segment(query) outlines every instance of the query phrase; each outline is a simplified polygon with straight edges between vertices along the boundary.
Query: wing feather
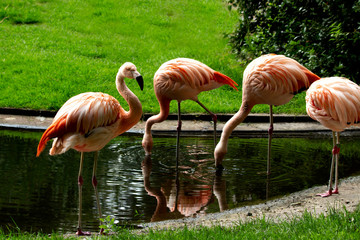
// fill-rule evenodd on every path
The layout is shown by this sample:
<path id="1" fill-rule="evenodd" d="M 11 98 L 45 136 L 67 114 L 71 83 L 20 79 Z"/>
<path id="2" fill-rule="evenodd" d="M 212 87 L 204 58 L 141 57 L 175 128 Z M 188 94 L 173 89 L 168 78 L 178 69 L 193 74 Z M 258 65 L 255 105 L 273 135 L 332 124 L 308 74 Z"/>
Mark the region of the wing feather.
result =
<path id="1" fill-rule="evenodd" d="M 193 89 L 199 89 L 199 91 L 208 90 L 218 87 L 226 83 L 236 89 L 235 85 L 238 84 L 230 78 L 220 73 L 215 71 L 206 65 L 198 61 L 192 59 L 184 58 L 178 58 L 169 61 L 162 64 L 158 70 L 155 74 L 154 79 L 154 85 L 157 90 L 163 92 L 163 95 L 170 91 L 183 88 L 185 86 L 189 87 Z M 218 84 L 212 84 L 216 82 Z"/>
<path id="2" fill-rule="evenodd" d="M 246 68 L 244 72 L 243 84 L 255 85 L 250 83 L 253 81 L 257 81 L 256 85 L 261 87 L 261 83 L 268 86 L 263 86 L 260 88 L 267 89 L 270 91 L 277 91 L 281 90 L 282 93 L 296 93 L 303 90 L 308 88 L 311 84 L 313 82 L 319 79 L 319 77 L 311 72 L 299 63 L 291 58 L 286 57 L 282 55 L 268 54 L 269 55 L 264 55 L 252 61 Z"/>
<path id="3" fill-rule="evenodd" d="M 116 122 L 120 117 L 119 111 L 121 107 L 118 101 L 113 97 L 107 94 L 101 93 L 88 92 L 77 95 L 69 99 L 60 109 L 54 118 L 52 123 L 44 133 L 39 143 L 38 147 L 37 156 L 39 156 L 48 141 L 53 138 L 60 137 L 67 133 L 74 132 L 85 134 L 98 127 L 108 126 Z"/>

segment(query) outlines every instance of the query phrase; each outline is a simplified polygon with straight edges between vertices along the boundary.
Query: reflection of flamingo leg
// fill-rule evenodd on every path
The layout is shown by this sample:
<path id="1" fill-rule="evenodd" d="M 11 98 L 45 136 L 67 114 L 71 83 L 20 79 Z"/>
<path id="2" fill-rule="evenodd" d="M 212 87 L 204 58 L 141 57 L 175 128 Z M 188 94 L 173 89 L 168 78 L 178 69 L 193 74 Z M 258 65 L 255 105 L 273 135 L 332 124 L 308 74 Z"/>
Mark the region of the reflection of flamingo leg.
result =
<path id="1" fill-rule="evenodd" d="M 216 197 L 218 200 L 220 212 L 222 212 L 228 209 L 228 205 L 226 199 L 226 180 L 225 182 L 222 178 L 222 175 L 215 174 L 214 182 L 213 187 L 213 193 Z"/>
<path id="2" fill-rule="evenodd" d="M 178 132 L 177 141 L 177 145 L 176 162 L 176 171 L 175 188 L 176 191 L 175 196 L 175 204 L 174 211 L 172 212 L 176 212 L 178 207 L 178 200 L 180 184 L 179 181 L 179 170 L 178 166 L 179 158 L 179 139 L 180 135 Z M 179 105 L 180 107 L 180 104 Z"/>

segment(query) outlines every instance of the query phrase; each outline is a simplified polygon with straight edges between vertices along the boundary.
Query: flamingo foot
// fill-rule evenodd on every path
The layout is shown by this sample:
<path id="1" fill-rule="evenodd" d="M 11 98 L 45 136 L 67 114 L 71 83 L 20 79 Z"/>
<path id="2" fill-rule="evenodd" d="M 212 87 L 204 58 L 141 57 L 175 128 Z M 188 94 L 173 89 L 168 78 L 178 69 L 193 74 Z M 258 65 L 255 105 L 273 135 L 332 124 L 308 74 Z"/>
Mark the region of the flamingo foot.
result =
<path id="1" fill-rule="evenodd" d="M 330 190 L 322 194 L 316 194 L 316 196 L 327 197 L 331 196 L 333 194 L 332 190 Z"/>
<path id="2" fill-rule="evenodd" d="M 91 232 L 83 232 L 79 227 L 76 233 L 76 235 L 81 236 L 90 236 L 91 234 Z"/>
<path id="3" fill-rule="evenodd" d="M 339 194 L 338 188 L 335 188 L 332 192 L 332 194 Z"/>

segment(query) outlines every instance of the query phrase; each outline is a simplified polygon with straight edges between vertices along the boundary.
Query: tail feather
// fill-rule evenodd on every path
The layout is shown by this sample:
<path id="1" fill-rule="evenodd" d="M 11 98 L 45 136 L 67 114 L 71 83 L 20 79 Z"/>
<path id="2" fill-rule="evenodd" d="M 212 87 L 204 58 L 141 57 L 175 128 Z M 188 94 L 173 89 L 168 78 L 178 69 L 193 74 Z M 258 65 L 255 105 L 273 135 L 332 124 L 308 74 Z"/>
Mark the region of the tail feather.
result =
<path id="1" fill-rule="evenodd" d="M 238 91 L 238 89 L 236 87 L 238 84 L 233 80 L 229 77 L 219 72 L 215 71 L 214 74 L 214 79 L 218 82 L 229 85 Z"/>
<path id="2" fill-rule="evenodd" d="M 41 138 L 38 145 L 37 150 L 36 158 L 37 157 L 38 157 L 45 148 L 45 147 L 47 143 L 51 138 L 49 136 L 49 132 L 51 132 L 52 128 L 52 126 L 50 126 L 44 133 Z"/>
<path id="3" fill-rule="evenodd" d="M 38 157 L 44 149 L 47 143 L 50 139 L 58 137 L 64 135 L 64 134 L 66 131 L 66 117 L 62 118 L 61 118 L 51 124 L 46 130 L 43 134 L 40 140 L 38 145 L 37 152 L 36 156 Z"/>
<path id="4" fill-rule="evenodd" d="M 317 80 L 321 79 L 320 78 L 320 77 L 308 70 L 306 70 L 305 73 L 308 78 L 309 82 L 310 85 Z"/>

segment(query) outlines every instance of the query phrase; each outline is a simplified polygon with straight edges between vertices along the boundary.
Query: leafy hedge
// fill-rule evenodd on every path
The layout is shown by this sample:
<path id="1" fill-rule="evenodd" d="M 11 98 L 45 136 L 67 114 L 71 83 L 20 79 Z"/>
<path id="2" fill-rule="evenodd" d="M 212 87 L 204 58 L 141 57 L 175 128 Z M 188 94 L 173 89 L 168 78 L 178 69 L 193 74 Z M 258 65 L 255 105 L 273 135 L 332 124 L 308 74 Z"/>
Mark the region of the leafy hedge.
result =
<path id="1" fill-rule="evenodd" d="M 265 53 L 272 53 L 283 54 L 295 59 L 317 74 L 322 77 L 333 76 L 345 76 L 360 84 L 360 0 L 330 0 L 326 1 L 320 0 L 301 0 L 297 1 L 287 0 L 256 0 L 252 1 L 240 0 L 226 0 L 229 4 L 230 8 L 236 8 L 240 15 L 239 24 L 235 32 L 230 35 L 230 42 L 235 53 L 239 56 L 242 61 L 249 61 Z"/>

